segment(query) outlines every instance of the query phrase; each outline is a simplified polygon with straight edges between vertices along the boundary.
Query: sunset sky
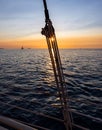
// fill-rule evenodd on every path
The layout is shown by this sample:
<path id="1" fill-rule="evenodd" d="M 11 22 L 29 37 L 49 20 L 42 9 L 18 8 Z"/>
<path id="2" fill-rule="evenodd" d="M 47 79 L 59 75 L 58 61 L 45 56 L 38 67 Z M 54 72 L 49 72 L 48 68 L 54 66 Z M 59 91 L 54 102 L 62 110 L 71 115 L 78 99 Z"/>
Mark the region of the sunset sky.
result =
<path id="1" fill-rule="evenodd" d="M 60 48 L 102 48 L 102 0 L 47 0 L 47 3 L 49 11 L 50 17 L 52 21 L 55 28 L 58 41 L 58 44 Z M 44 27 L 45 23 L 44 11 L 43 4 L 42 0 L 0 0 L 0 48 L 19 48 L 24 45 L 24 48 L 47 48 L 46 44 L 45 37 L 41 35 L 41 28 Z"/>

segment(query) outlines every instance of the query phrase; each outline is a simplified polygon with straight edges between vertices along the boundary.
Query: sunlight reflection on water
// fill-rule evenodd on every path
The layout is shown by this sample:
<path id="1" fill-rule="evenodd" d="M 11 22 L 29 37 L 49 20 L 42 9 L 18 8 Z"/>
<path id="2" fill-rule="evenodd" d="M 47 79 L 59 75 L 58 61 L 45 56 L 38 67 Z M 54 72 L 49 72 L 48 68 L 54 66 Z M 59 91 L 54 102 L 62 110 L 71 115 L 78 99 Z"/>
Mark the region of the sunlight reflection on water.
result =
<path id="1" fill-rule="evenodd" d="M 10 102 L 15 104 L 16 103 L 16 99 L 20 99 L 19 103 L 17 102 L 20 106 L 20 103 L 26 107 L 26 102 L 23 103 L 22 99 L 21 101 L 22 96 L 25 100 L 34 101 L 40 101 L 44 103 L 52 104 L 53 105 L 57 105 L 59 104 L 59 100 L 57 96 L 57 91 L 55 84 L 54 76 L 50 59 L 49 54 L 47 50 L 41 50 L 26 49 L 22 50 L 0 50 L 0 93 L 9 94 L 10 98 L 5 97 L 4 95 L 5 99 L 1 94 L 0 99 L 6 102 L 10 101 Z M 67 50 L 60 50 L 64 73 L 65 76 L 68 94 L 71 98 L 75 98 L 82 101 L 87 100 L 88 100 L 101 105 L 102 103 L 102 50 L 94 50 L 96 49 L 90 50 L 89 49 L 83 50 L 84 49 L 71 50 L 65 49 Z M 102 112 L 101 114 L 102 109 L 97 106 L 92 107 L 94 106 L 92 104 L 82 103 L 73 101 L 72 100 L 70 104 L 72 109 L 81 111 L 82 112 L 86 114 L 93 115 L 96 117 L 102 117 Z M 58 114 L 59 109 L 51 109 L 48 107 L 36 105 L 37 109 L 45 112 L 47 109 L 50 113 L 54 114 L 54 112 Z M 0 112 L 3 113 L 3 109 L 1 105 L 0 111 L 1 110 Z M 33 105 L 30 105 L 33 107 L 30 109 L 35 109 Z M 7 109 L 7 113 L 11 113 L 8 111 Z"/>

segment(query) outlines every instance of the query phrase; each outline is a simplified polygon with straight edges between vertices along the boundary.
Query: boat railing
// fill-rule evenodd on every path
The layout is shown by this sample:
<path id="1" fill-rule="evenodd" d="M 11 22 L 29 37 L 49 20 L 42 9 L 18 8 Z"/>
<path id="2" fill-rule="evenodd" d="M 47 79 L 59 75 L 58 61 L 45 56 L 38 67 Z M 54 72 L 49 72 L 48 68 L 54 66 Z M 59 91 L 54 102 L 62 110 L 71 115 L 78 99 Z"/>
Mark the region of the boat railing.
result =
<path id="1" fill-rule="evenodd" d="M 4 94 L 3 92 L 0 92 L 0 96 L 2 97 L 5 96 L 10 98 L 11 96 L 12 100 L 12 101 L 5 102 L 4 101 L 0 101 L 0 104 L 6 106 L 6 108 L 11 108 L 9 109 L 14 108 L 15 110 L 15 108 L 19 110 L 25 111 L 25 112 L 39 116 L 53 120 L 55 120 L 56 121 L 64 124 L 64 119 L 63 119 L 56 117 L 40 112 L 37 111 L 24 108 L 17 105 L 13 105 L 11 104 L 12 102 L 13 101 L 20 101 L 18 100 L 22 101 L 20 100 L 24 101 L 26 100 L 26 102 L 39 103 L 37 104 L 44 105 L 46 107 L 52 107 L 54 108 L 59 107 L 61 110 L 61 105 L 57 104 L 59 105 L 53 105 L 40 102 L 36 100 L 37 101 L 31 101 L 27 100 L 24 98 L 23 97 L 17 98 L 12 98 L 14 97 L 8 94 Z M 77 114 L 79 116 L 87 118 L 91 120 L 92 120 L 102 123 L 102 119 L 98 118 L 88 115 L 82 113 L 77 111 L 76 109 L 76 111 L 72 109 L 71 110 L 71 105 L 69 110 L 68 108 L 68 112 L 69 111 L 73 114 Z M 25 124 L 29 126 L 33 127 L 37 129 L 48 130 L 48 128 L 45 128 L 45 127 L 34 124 L 29 123 L 16 119 L 15 120 Z M 77 125 L 74 121 L 70 124 L 72 125 L 72 129 L 75 128 L 77 128 L 81 130 L 89 130 L 89 128 L 85 128 L 85 127 L 78 124 Z M 94 103 L 90 101 L 85 101 L 84 99 L 84 103 L 87 102 L 85 103 L 89 103 L 102 108 L 102 105 L 95 103 Z M 71 99 L 69 100 L 72 101 L 70 100 L 74 101 L 81 102 L 83 101 L 79 100 L 73 98 Z M 2 111 L 1 114 L 3 117 Z M 48 111 L 45 112 L 48 113 Z M 0 121 L 1 123 L 1 119 Z M 6 122 L 5 123 L 6 125 Z"/>

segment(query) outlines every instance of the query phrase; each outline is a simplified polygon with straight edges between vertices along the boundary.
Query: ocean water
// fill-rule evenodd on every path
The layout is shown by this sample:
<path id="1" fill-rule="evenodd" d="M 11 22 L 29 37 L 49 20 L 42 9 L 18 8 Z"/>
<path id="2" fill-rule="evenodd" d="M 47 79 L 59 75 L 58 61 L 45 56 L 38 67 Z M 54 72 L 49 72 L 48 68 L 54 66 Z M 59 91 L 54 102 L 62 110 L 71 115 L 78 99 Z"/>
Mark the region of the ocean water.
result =
<path id="1" fill-rule="evenodd" d="M 30 113 L 33 112 L 41 113 L 52 116 L 62 119 L 61 110 L 59 106 L 60 103 L 56 86 L 53 73 L 52 67 L 49 55 L 48 50 L 44 49 L 37 49 L 11 50 L 1 49 L 0 52 L 0 115 L 4 115 L 32 124 L 34 124 L 46 127 L 52 130 L 64 130 L 64 126 L 57 122 L 46 117 L 36 115 L 35 113 Z M 90 129 L 91 130 L 102 130 L 102 49 L 61 49 L 60 52 L 63 68 L 67 89 L 68 95 L 70 99 L 70 103 L 69 104 L 71 109 L 76 112 L 79 112 L 94 118 L 90 118 L 78 115 L 79 114 L 72 113 L 73 119 L 75 124 L 78 124 Z M 26 109 L 31 111 L 24 111 Z M 13 106 L 15 106 L 21 107 L 19 108 Z M 24 109 L 19 109 L 23 107 Z M 95 118 L 99 120 L 95 120 Z M 77 128 L 74 129 L 77 130 Z"/>

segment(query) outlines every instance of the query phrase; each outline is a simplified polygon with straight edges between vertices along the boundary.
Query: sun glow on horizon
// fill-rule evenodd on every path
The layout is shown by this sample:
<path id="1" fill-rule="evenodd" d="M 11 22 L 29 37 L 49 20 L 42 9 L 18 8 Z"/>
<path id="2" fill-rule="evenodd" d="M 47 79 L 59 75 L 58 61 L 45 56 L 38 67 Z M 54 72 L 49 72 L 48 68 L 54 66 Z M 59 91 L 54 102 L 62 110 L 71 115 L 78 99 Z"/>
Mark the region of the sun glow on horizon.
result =
<path id="1" fill-rule="evenodd" d="M 57 40 L 59 48 L 102 48 L 102 37 L 101 35 L 99 36 L 81 36 L 77 37 L 79 36 L 74 37 L 76 36 L 72 37 L 64 37 L 62 38 L 58 37 Z M 25 48 L 47 48 L 46 38 L 42 36 L 43 37 L 28 39 L 29 38 L 25 39 L 20 39 L 12 40 L 0 41 L 0 48 L 20 48 L 22 46 Z"/>
<path id="2" fill-rule="evenodd" d="M 102 9 L 102 1 L 90 0 L 86 1 L 86 0 L 81 1 L 79 0 L 68 1 L 64 0 L 60 0 L 58 5 L 58 0 L 54 0 L 53 2 L 49 0 L 47 0 L 48 7 L 51 19 L 55 29 L 59 48 L 102 48 L 102 19 L 101 15 Z M 32 1 L 24 0 L 20 1 L 16 0 L 11 0 L 7 2 L 9 0 L 1 0 L 0 3 L 0 48 L 21 48 L 21 46 L 24 46 L 24 48 L 47 48 L 46 38 L 40 34 L 41 30 L 41 29 L 45 24 L 45 20 L 43 4 L 41 1 Z"/>

